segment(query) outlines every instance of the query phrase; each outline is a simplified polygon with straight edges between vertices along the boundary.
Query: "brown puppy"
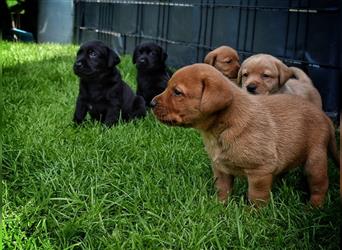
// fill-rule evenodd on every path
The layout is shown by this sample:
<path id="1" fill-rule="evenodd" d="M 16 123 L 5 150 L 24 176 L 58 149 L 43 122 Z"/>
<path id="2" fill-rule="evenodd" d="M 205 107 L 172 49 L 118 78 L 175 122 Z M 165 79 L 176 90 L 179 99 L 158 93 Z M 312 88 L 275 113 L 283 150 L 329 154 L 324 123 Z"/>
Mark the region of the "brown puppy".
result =
<path id="1" fill-rule="evenodd" d="M 339 164 L 339 157 L 337 152 L 333 125 L 328 117 L 319 109 L 302 98 L 290 95 L 281 95 L 259 96 L 251 95 L 236 86 L 213 67 L 205 64 L 196 64 L 179 69 L 169 81 L 166 90 L 152 100 L 153 113 L 164 124 L 196 128 L 202 135 L 207 153 L 211 159 L 213 171 L 220 200 L 224 201 L 232 190 L 234 176 L 246 176 L 248 180 L 248 198 L 253 202 L 268 201 L 273 180 L 275 176 L 303 163 L 311 193 L 310 200 L 313 206 L 319 206 L 323 204 L 325 194 L 328 188 L 327 163 L 327 150 L 329 149 L 333 154 L 335 162 Z"/>
<path id="2" fill-rule="evenodd" d="M 238 75 L 238 72 L 240 68 L 239 56 L 236 50 L 230 47 L 226 46 L 221 46 L 212 51 L 207 54 L 204 60 L 204 63 L 214 66 L 216 68 L 229 79 L 234 81 L 235 82 Z"/>
<path id="3" fill-rule="evenodd" d="M 264 54 L 258 54 L 247 58 L 242 64 L 238 76 L 238 85 L 252 94 L 260 94 L 267 95 L 265 94 L 286 93 L 301 96 L 310 101 L 322 109 L 322 101 L 319 93 L 312 83 L 310 79 L 301 69 L 294 67 L 288 67 L 278 59 L 270 55 Z"/>

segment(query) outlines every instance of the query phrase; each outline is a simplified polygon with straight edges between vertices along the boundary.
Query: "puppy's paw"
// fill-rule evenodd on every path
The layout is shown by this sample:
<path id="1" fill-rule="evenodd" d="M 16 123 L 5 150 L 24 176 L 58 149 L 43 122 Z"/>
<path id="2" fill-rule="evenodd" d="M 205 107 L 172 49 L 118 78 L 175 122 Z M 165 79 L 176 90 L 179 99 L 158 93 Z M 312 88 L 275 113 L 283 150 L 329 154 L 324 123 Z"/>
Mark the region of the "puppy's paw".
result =
<path id="1" fill-rule="evenodd" d="M 73 119 L 73 124 L 76 125 L 81 125 L 83 123 L 83 119 L 79 119 L 75 117 Z"/>

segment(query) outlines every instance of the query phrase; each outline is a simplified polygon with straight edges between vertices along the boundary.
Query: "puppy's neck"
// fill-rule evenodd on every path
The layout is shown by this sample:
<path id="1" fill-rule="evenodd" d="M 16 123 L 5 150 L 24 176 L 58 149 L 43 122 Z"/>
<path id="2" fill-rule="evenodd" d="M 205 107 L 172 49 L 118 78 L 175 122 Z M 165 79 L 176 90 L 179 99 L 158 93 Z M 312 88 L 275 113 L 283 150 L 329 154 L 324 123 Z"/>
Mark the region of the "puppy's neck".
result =
<path id="1" fill-rule="evenodd" d="M 230 107 L 226 108 L 211 114 L 209 116 L 205 116 L 202 120 L 195 125 L 194 128 L 198 130 L 202 133 L 211 133 L 215 134 L 219 133 L 224 130 L 225 125 L 223 117 L 226 116 L 226 113 L 229 112 L 229 108 Z"/>
<path id="2" fill-rule="evenodd" d="M 139 69 L 138 73 L 139 71 L 142 72 L 146 73 L 161 72 L 166 71 L 166 67 L 165 63 L 162 63 L 156 66 L 157 67 L 147 68 L 143 68 Z"/>
<path id="3" fill-rule="evenodd" d="M 234 95 L 231 104 L 227 107 L 211 115 L 207 118 L 202 123 L 195 127 L 197 129 L 200 131 L 202 135 L 209 135 L 214 137 L 219 138 L 222 133 L 225 132 L 233 131 L 234 136 L 239 136 L 243 131 L 252 121 L 251 107 L 256 106 L 257 102 L 255 101 L 255 97 L 248 94 L 237 88 L 232 88 Z"/>
<path id="4" fill-rule="evenodd" d="M 121 76 L 119 72 L 116 68 L 109 70 L 101 73 L 93 77 L 89 78 L 81 78 L 81 82 L 82 84 L 93 88 L 96 87 L 102 87 L 114 85 L 115 83 L 120 81 L 121 80 Z"/>

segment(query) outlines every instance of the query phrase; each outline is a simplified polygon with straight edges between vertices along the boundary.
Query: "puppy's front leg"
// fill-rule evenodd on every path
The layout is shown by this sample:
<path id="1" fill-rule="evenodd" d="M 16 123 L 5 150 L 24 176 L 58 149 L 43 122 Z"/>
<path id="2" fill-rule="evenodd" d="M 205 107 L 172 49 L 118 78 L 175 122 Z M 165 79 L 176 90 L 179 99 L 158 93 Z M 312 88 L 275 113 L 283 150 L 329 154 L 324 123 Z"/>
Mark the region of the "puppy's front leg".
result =
<path id="1" fill-rule="evenodd" d="M 113 126 L 114 125 L 118 122 L 120 114 L 120 109 L 119 105 L 114 105 L 116 106 L 112 106 L 107 112 L 104 120 L 104 124 L 109 127 Z"/>
<path id="2" fill-rule="evenodd" d="M 85 118 L 85 117 L 87 113 L 87 106 L 82 102 L 80 98 L 78 98 L 76 103 L 76 107 L 74 115 L 73 120 L 76 124 L 81 124 Z"/>
<path id="3" fill-rule="evenodd" d="M 227 200 L 228 196 L 232 191 L 234 180 L 234 176 L 231 175 L 223 172 L 214 167 L 213 166 L 213 170 L 215 181 L 215 185 L 217 189 L 218 194 L 218 198 L 221 202 L 225 202 Z"/>
<path id="4" fill-rule="evenodd" d="M 268 202 L 272 185 L 273 179 L 273 175 L 271 174 L 259 175 L 251 174 L 247 176 L 248 180 L 248 199 L 257 206 Z"/>

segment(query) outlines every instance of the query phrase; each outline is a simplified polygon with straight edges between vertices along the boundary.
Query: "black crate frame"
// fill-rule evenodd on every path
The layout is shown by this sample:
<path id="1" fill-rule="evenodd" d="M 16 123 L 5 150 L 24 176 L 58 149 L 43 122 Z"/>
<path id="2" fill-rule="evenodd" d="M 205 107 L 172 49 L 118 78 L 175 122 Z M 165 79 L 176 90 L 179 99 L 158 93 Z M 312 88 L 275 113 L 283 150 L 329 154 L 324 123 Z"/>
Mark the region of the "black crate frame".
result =
<path id="1" fill-rule="evenodd" d="M 169 53 L 168 64 L 174 67 L 180 67 L 185 65 L 203 61 L 204 56 L 211 50 L 223 44 L 231 46 L 237 50 L 242 60 L 256 53 L 269 53 L 279 58 L 289 65 L 297 66 L 303 69 L 309 74 L 322 96 L 324 109 L 329 116 L 338 121 L 341 107 L 339 99 L 341 76 L 341 63 L 342 59 L 341 46 L 341 6 L 338 0 L 323 1 L 317 0 L 227 0 L 174 1 L 170 0 L 159 1 L 155 0 L 143 1 L 103 0 L 74 0 L 75 8 L 74 42 L 81 43 L 90 39 L 99 39 L 115 49 L 120 54 L 131 53 L 137 44 L 151 40 L 161 45 Z"/>

